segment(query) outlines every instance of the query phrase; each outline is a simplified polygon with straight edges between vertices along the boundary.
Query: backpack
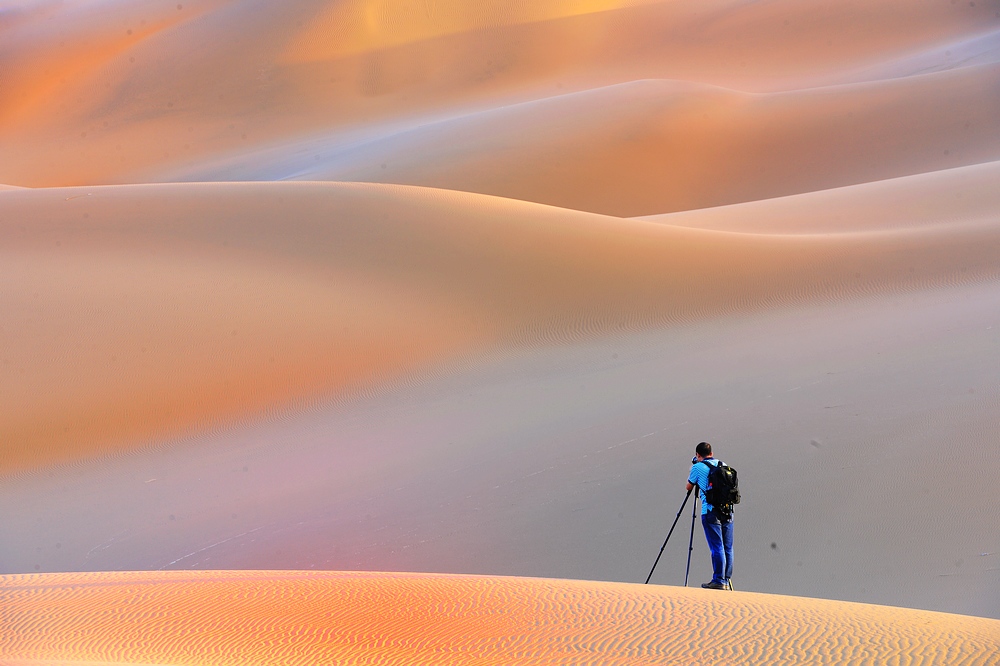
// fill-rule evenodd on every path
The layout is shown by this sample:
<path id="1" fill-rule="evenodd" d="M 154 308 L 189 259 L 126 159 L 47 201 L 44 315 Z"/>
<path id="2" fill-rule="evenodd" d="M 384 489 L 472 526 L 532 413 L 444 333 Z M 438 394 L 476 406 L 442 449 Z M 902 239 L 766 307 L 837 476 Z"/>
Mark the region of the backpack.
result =
<path id="1" fill-rule="evenodd" d="M 705 491 L 705 500 L 722 516 L 728 518 L 732 515 L 733 505 L 740 503 L 737 470 L 721 462 L 716 465 L 712 465 L 706 461 L 700 461 L 709 466 L 708 487 Z"/>

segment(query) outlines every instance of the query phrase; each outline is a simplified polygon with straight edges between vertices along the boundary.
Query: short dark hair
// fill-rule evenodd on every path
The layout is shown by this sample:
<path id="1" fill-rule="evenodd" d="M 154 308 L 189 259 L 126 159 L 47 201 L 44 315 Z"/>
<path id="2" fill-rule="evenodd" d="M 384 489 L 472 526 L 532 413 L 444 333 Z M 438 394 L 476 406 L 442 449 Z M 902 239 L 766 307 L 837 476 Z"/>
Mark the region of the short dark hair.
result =
<path id="1" fill-rule="evenodd" d="M 696 447 L 695 451 L 699 455 L 705 458 L 712 456 L 712 447 L 710 443 L 706 442 L 700 442 Z"/>

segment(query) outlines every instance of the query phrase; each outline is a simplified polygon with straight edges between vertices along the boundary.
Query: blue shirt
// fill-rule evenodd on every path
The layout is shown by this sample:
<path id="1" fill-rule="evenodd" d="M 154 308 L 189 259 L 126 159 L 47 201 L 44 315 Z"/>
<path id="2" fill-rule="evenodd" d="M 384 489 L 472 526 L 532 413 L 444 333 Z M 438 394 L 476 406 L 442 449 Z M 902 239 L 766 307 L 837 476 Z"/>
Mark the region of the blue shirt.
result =
<path id="1" fill-rule="evenodd" d="M 705 490 L 709 484 L 709 470 L 707 465 L 702 463 L 708 463 L 715 466 L 722 462 L 712 458 L 707 458 L 702 461 L 698 461 L 693 464 L 687 481 L 699 487 L 702 510 L 702 515 L 709 513 L 714 507 L 706 501 Z"/>

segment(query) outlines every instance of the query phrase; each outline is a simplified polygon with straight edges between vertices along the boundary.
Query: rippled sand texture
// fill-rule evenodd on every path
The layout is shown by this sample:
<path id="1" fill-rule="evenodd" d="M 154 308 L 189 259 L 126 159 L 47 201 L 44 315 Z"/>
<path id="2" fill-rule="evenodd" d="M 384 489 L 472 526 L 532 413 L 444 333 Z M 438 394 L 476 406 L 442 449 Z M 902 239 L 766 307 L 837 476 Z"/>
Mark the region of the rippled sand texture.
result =
<path id="1" fill-rule="evenodd" d="M 742 663 L 765 661 L 772 664 L 920 663 L 993 664 L 1000 644 L 1000 621 L 913 610 L 746 593 L 722 594 L 701 590 L 673 590 L 635 585 L 530 579 L 417 575 L 280 572 L 119 573 L 112 578 L 91 574 L 0 576 L 5 638 L 0 654 L 5 664 L 67 663 L 336 664 L 488 664 L 533 663 L 605 664 Z"/>
<path id="2" fill-rule="evenodd" d="M 643 581 L 678 507 L 694 444 L 707 439 L 740 471 L 745 499 L 737 514 L 738 589 L 1000 617 L 1000 438 L 1000 0 L 657 1 L 653 0 L 178 0 L 21 0 L 0 9 L 0 574 L 179 569 L 401 571 Z M 213 586 L 350 588 L 373 596 L 399 581 L 445 600 L 475 579 L 242 577 L 136 578 L 192 582 L 170 589 L 211 600 Z M 663 603 L 762 604 L 749 594 L 718 601 L 685 592 L 566 584 L 565 613 L 597 613 L 576 592 Z M 892 618 L 918 618 L 894 649 L 926 646 L 955 619 L 886 610 Z M 685 516 L 652 582 L 681 584 L 689 534 Z M 853 622 L 871 612 L 857 607 L 779 601 Z M 697 533 L 690 577 L 700 584 L 710 575 L 703 539 Z M 550 583 L 492 582 L 501 589 L 545 590 Z M 92 589 L 117 589 L 110 574 L 85 578 Z M 768 625 L 769 632 L 809 630 L 791 620 Z M 864 645 L 845 638 L 831 653 Z M 581 619 L 580 636 L 602 631 Z M 701 616 L 682 615 L 696 634 Z M 626 621 L 652 622 L 652 609 Z"/>

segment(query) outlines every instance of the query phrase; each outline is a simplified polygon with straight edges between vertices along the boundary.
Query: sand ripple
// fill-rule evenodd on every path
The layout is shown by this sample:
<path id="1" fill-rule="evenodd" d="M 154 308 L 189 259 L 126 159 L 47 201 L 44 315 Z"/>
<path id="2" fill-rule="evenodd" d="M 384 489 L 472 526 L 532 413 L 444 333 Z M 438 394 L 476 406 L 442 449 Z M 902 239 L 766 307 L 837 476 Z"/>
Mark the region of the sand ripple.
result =
<path id="1" fill-rule="evenodd" d="M 58 663 L 343 664 L 497 664 L 562 663 L 583 664 L 750 663 L 799 664 L 944 663 L 960 665 L 994 664 L 1000 644 L 1000 621 L 905 609 L 737 592 L 730 594 L 686 588 L 494 577 L 399 574 L 283 572 L 137 573 L 28 575 L 0 577 L 4 638 L 0 658 L 10 664 Z"/>

